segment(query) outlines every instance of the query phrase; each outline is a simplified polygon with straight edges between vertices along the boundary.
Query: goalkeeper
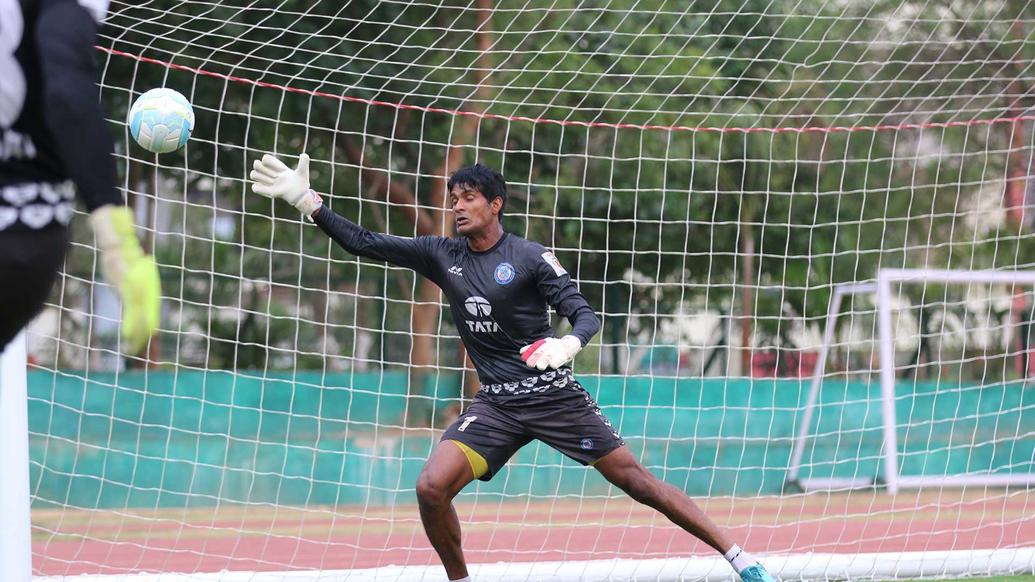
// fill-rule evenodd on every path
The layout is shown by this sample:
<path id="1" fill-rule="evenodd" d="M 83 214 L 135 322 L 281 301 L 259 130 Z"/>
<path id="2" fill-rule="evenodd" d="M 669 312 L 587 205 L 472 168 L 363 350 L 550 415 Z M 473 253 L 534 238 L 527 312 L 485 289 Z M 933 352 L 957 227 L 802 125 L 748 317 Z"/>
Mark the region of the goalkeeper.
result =
<path id="1" fill-rule="evenodd" d="M 67 227 L 72 215 L 72 200 L 77 190 L 87 209 L 102 255 L 102 271 L 123 300 L 122 337 L 125 352 L 139 352 L 157 328 L 159 313 L 159 276 L 153 259 L 143 253 L 136 237 L 132 217 L 115 185 L 113 146 L 98 100 L 93 59 L 96 32 L 108 2 L 101 0 L 0 0 L 0 282 L 0 347 L 1 351 L 41 309 L 61 267 L 69 240 Z"/>
<path id="2" fill-rule="evenodd" d="M 309 158 L 303 153 L 295 170 L 269 154 L 255 162 L 251 177 L 255 193 L 288 201 L 350 253 L 411 268 L 437 284 L 447 297 L 454 321 L 476 369 L 482 386 L 470 406 L 445 432 L 417 480 L 416 491 L 425 532 L 442 561 L 450 580 L 470 580 L 462 550 L 460 524 L 451 500 L 473 479 L 489 480 L 518 449 L 537 438 L 583 465 L 590 465 L 634 499 L 656 509 L 680 527 L 722 553 L 745 581 L 772 581 L 772 577 L 721 530 L 683 492 L 658 479 L 640 464 L 594 401 L 573 376 L 569 363 L 599 329 L 601 322 L 554 255 L 539 244 L 504 231 L 501 222 L 507 198 L 506 182 L 498 172 L 479 164 L 453 173 L 447 184 L 458 237 L 400 237 L 370 232 L 331 211 L 309 187 Z M 572 323 L 572 334 L 555 338 L 548 312 L 549 305 Z"/>

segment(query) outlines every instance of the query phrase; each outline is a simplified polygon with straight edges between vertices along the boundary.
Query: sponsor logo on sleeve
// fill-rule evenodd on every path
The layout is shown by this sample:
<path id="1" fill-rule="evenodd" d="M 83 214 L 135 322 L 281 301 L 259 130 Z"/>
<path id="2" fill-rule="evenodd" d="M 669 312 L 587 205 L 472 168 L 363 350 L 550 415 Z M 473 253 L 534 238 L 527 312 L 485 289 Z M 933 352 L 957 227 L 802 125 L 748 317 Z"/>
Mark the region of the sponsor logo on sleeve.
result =
<path id="1" fill-rule="evenodd" d="M 567 271 L 563 268 L 558 260 L 552 252 L 548 251 L 541 255 L 544 260 L 552 267 L 557 276 L 559 276 L 567 274 Z"/>

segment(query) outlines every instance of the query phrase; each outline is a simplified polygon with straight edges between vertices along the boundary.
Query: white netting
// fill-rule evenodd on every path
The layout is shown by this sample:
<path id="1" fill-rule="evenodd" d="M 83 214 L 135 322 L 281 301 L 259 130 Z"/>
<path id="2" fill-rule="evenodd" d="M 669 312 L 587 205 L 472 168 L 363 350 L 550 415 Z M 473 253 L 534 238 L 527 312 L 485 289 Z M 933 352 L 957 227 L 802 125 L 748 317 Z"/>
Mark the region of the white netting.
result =
<path id="1" fill-rule="evenodd" d="M 930 487 L 889 496 L 880 488 L 799 491 L 786 485 L 831 297 L 840 284 L 875 282 L 881 268 L 1035 270 L 1030 174 L 1035 7 L 1023 2 L 494 2 L 300 2 L 157 1 L 115 2 L 98 44 L 102 98 L 115 124 L 122 183 L 160 264 L 164 296 L 162 328 L 147 359 L 122 359 L 116 350 L 118 305 L 96 276 L 93 238 L 81 227 L 52 305 L 32 327 L 29 390 L 35 573 L 47 576 L 156 572 L 203 573 L 228 580 L 269 572 L 429 566 L 426 579 L 445 579 L 422 531 L 413 497 L 415 476 L 473 379 L 437 289 L 408 271 L 348 256 L 293 211 L 247 191 L 250 163 L 265 152 L 313 156 L 313 183 L 335 211 L 371 229 L 401 235 L 448 234 L 444 177 L 460 166 L 480 160 L 502 171 L 511 187 L 504 227 L 552 248 L 603 319 L 602 331 L 577 359 L 576 373 L 650 470 L 690 494 L 750 552 L 772 555 L 786 577 L 876 577 L 1031 571 L 1035 532 L 1027 487 Z M 895 287 L 900 455 L 912 474 L 1029 473 L 1033 471 L 1032 302 L 1029 287 Z M 619 577 L 639 563 L 641 577 L 728 576 L 730 571 L 708 548 L 546 446 L 529 445 L 492 482 L 472 484 L 457 500 L 468 560 L 528 576 L 520 562 L 564 562 L 555 570 L 568 579 Z M 844 307 L 799 478 L 880 477 L 882 411 L 875 302 L 862 294 Z M 198 117 L 186 152 L 154 157 L 131 145 L 122 120 L 132 98 L 157 85 L 176 88 L 190 99 Z"/>

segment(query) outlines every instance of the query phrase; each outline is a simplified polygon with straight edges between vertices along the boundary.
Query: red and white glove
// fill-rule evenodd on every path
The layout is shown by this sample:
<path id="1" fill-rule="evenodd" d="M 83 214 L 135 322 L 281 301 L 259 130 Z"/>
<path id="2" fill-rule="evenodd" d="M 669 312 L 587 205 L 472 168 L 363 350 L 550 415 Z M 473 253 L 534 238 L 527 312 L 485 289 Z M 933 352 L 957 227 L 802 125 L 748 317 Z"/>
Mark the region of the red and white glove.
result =
<path id="1" fill-rule="evenodd" d="M 545 370 L 547 368 L 557 369 L 574 358 L 583 347 L 580 339 L 573 335 L 567 335 L 561 338 L 551 338 L 541 339 L 529 345 L 524 346 L 520 351 L 521 357 L 529 367 Z"/>

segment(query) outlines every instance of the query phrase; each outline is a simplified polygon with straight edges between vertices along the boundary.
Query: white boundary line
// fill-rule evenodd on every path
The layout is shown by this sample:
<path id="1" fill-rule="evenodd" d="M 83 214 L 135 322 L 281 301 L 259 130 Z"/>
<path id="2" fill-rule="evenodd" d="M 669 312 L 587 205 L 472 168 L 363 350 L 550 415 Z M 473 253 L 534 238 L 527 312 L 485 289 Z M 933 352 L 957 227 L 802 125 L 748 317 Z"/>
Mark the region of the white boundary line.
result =
<path id="1" fill-rule="evenodd" d="M 787 556 L 760 556 L 769 571 L 783 580 L 866 580 L 1035 573 L 1035 548 L 1014 549 L 846 554 L 806 554 Z M 690 580 L 712 582 L 736 580 L 728 563 L 721 557 L 687 557 L 681 558 L 642 560 L 623 559 L 617 560 L 523 563 L 477 564 L 470 567 L 472 578 L 480 582 L 595 582 L 599 581 L 662 582 Z M 172 573 L 36 578 L 35 582 L 443 582 L 447 580 L 441 566 L 406 566 L 369 569 L 314 572 L 227 572 L 196 574 L 176 574 Z"/>

